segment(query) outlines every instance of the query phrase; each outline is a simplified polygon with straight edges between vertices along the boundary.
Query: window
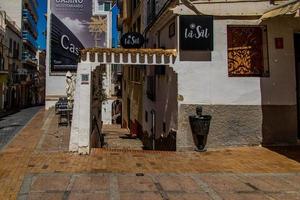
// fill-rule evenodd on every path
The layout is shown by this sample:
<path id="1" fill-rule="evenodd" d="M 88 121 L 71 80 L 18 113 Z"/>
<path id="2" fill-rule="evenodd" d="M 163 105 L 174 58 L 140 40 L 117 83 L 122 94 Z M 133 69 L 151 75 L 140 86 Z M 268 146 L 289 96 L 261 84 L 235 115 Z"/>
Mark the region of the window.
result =
<path id="1" fill-rule="evenodd" d="M 19 58 L 20 53 L 19 55 L 20 47 L 18 42 L 17 45 L 17 50 L 16 48 L 17 52 L 17 58 Z"/>
<path id="2" fill-rule="evenodd" d="M 2 54 L 0 52 L 0 71 L 3 71 L 4 69 L 4 59 Z"/>
<path id="3" fill-rule="evenodd" d="M 155 82 L 156 82 L 155 76 L 148 76 L 147 79 L 147 96 L 150 100 L 155 101 L 156 97 L 156 86 Z"/>
<path id="4" fill-rule="evenodd" d="M 267 43 L 267 35 L 265 26 L 228 26 L 227 28 L 228 50 L 228 73 L 230 77 L 244 76 L 246 77 L 257 76 L 255 77 L 267 76 L 269 75 L 267 54 L 268 56 Z"/>
<path id="5" fill-rule="evenodd" d="M 98 0 L 98 11 L 110 11 L 111 9 L 111 2 L 107 2 L 102 0 Z"/>
<path id="6" fill-rule="evenodd" d="M 13 43 L 13 58 L 15 59 L 19 58 L 17 56 L 17 44 L 15 40 Z"/>
<path id="7" fill-rule="evenodd" d="M 148 113 L 149 112 L 145 111 L 145 122 L 148 122 Z"/>
<path id="8" fill-rule="evenodd" d="M 147 24 L 150 24 L 155 17 L 156 1 L 154 0 L 148 0 L 147 3 Z"/>
<path id="9" fill-rule="evenodd" d="M 13 43 L 12 39 L 9 39 L 9 53 L 12 53 L 12 49 Z"/>

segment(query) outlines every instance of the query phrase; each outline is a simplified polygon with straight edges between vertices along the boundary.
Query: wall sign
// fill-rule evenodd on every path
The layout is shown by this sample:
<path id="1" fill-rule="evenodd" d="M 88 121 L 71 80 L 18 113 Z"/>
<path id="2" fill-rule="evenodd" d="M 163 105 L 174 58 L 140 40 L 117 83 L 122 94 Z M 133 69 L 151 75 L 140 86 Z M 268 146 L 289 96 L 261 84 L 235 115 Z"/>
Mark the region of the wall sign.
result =
<path id="1" fill-rule="evenodd" d="M 213 17 L 211 16 L 200 16 L 189 15 L 185 16 L 180 16 L 180 49 L 183 50 L 191 50 L 212 51 L 213 49 Z"/>
<path id="2" fill-rule="evenodd" d="M 89 84 L 89 74 L 81 74 L 81 83 L 82 85 L 86 85 Z"/>
<path id="3" fill-rule="evenodd" d="M 145 41 L 143 35 L 139 33 L 135 32 L 132 32 L 124 34 L 121 38 L 121 44 L 123 48 L 141 48 L 143 45 Z"/>

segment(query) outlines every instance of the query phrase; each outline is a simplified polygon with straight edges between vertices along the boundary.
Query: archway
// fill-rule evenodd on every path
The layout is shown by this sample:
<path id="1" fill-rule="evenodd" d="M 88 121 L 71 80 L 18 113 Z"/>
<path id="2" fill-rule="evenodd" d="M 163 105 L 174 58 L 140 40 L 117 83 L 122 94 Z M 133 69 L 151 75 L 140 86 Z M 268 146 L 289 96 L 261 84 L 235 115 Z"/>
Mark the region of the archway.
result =
<path id="1" fill-rule="evenodd" d="M 164 70 L 157 70 L 165 67 L 157 67 L 159 66 L 172 66 L 174 63 L 177 55 L 175 50 L 171 49 L 167 50 L 161 49 L 84 49 L 82 53 L 81 61 L 78 66 L 76 88 L 74 101 L 73 120 L 71 130 L 70 145 L 69 149 L 73 152 L 77 152 L 83 154 L 89 154 L 91 146 L 92 120 L 91 112 L 92 112 L 91 106 L 92 80 L 91 82 L 92 73 L 96 68 L 102 64 L 111 64 L 134 65 L 144 65 L 147 69 L 149 65 L 154 67 L 149 74 L 149 79 L 147 82 L 146 94 L 149 99 L 148 106 L 153 107 L 162 108 L 161 113 L 167 112 L 169 106 L 163 106 L 158 103 L 165 103 L 163 102 L 157 102 L 157 107 L 151 96 L 151 87 L 160 87 L 154 84 L 158 82 L 159 77 L 154 79 L 153 76 L 162 75 Z M 173 122 L 167 123 L 163 120 L 159 127 L 167 133 L 167 129 L 170 128 L 170 124 L 177 126 L 177 116 L 173 117 L 162 116 Z M 173 82 L 170 82 L 168 78 L 163 79 L 170 87 L 174 88 Z M 176 74 L 171 67 L 167 71 Z M 170 78 L 177 83 L 177 78 Z M 162 132 L 160 137 L 164 137 L 164 133 Z M 177 92 L 176 94 L 175 100 L 177 103 Z M 177 84 L 174 89 L 177 91 Z M 174 112 L 177 113 L 177 106 Z M 145 113 L 145 120 L 147 117 Z M 171 99 L 171 96 L 167 97 Z M 152 82 L 151 79 L 151 73 L 152 77 Z"/>

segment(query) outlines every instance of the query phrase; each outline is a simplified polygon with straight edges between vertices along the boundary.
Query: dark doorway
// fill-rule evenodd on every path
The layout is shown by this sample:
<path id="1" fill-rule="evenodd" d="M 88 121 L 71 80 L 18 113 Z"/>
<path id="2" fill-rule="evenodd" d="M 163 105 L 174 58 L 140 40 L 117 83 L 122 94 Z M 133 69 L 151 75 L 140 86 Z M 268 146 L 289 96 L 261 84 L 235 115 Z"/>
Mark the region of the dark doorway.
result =
<path id="1" fill-rule="evenodd" d="M 296 70 L 297 88 L 297 102 L 298 120 L 298 139 L 300 139 L 300 33 L 296 33 L 294 34 L 294 38 L 295 56 Z"/>

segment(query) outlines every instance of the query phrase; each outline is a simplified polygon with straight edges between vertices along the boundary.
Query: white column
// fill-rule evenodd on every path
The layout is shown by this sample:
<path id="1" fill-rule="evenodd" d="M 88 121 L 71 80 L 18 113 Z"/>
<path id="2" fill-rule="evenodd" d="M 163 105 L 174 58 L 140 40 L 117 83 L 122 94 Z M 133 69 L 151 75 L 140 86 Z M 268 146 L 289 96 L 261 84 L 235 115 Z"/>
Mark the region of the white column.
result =
<path id="1" fill-rule="evenodd" d="M 76 89 L 74 103 L 73 120 L 71 130 L 70 142 L 69 151 L 77 151 L 81 154 L 90 154 L 90 145 L 91 123 L 91 83 L 92 85 L 91 78 L 91 71 L 93 67 L 92 63 L 79 63 L 78 67 L 77 76 Z"/>
<path id="2" fill-rule="evenodd" d="M 91 77 L 91 68 L 92 68 L 91 64 L 83 64 L 82 66 L 81 64 L 80 74 L 78 74 L 80 81 L 80 82 L 76 84 L 80 84 L 80 95 L 79 102 L 80 100 L 79 115 L 79 136 L 78 149 L 78 153 L 83 154 L 89 154 L 90 152 L 90 146 L 91 124 L 91 86 L 92 82 Z M 82 79 L 87 77 L 87 80 Z"/>
<path id="3" fill-rule="evenodd" d="M 76 79 L 76 83 L 74 99 L 73 115 L 72 120 L 71 130 L 69 147 L 69 151 L 73 152 L 77 152 L 78 150 L 79 132 L 79 116 L 80 98 L 80 78 L 82 78 L 78 75 L 77 75 Z M 82 64 L 79 64 L 77 73 L 78 74 L 80 74 L 80 70 L 78 70 L 82 67 L 79 66 Z"/>

